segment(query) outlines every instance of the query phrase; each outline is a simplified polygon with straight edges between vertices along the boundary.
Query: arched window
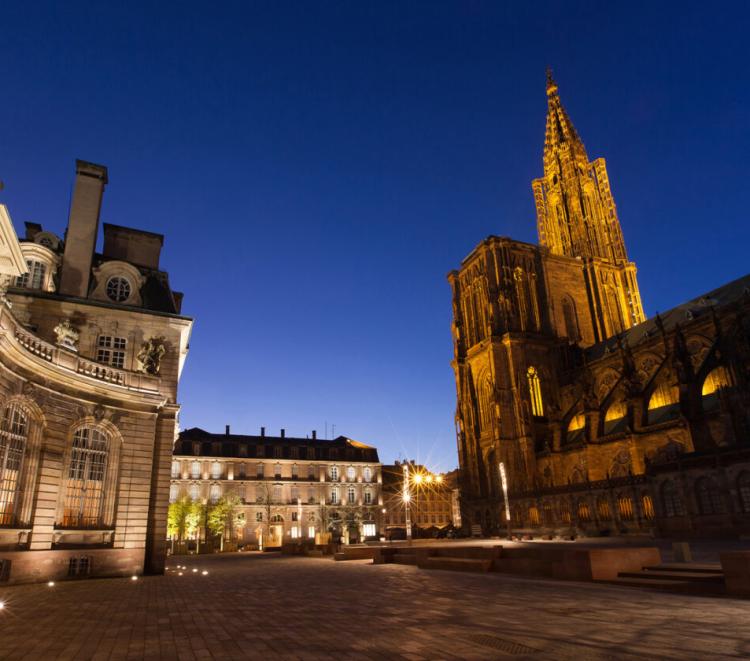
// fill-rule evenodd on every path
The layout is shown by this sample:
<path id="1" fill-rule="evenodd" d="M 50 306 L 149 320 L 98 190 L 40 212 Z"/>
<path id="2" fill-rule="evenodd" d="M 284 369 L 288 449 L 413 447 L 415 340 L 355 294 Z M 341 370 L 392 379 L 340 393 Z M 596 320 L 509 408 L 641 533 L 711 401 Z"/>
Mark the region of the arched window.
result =
<path id="1" fill-rule="evenodd" d="M 527 374 L 531 404 L 532 415 L 539 417 L 544 415 L 543 403 L 539 376 L 535 367 L 532 366 L 527 369 Z"/>
<path id="2" fill-rule="evenodd" d="M 372 471 L 371 467 L 367 466 L 364 469 L 364 481 L 369 483 L 372 479 Z"/>
<path id="3" fill-rule="evenodd" d="M 642 509 L 645 520 L 653 520 L 655 517 L 655 513 L 653 501 L 649 494 L 643 494 L 641 502 L 642 502 Z"/>
<path id="4" fill-rule="evenodd" d="M 703 383 L 702 390 L 702 403 L 704 410 L 710 410 L 719 406 L 719 399 L 718 395 L 720 390 L 731 386 L 731 381 L 729 373 L 724 366 L 718 366 L 711 371 L 706 377 Z"/>
<path id="5" fill-rule="evenodd" d="M 356 472 L 354 467 L 353 466 L 349 466 L 348 468 L 347 466 L 347 480 L 350 481 L 354 481 L 356 477 Z"/>
<path id="6" fill-rule="evenodd" d="M 685 515 L 685 509 L 680 494 L 671 480 L 669 480 L 662 485 L 661 492 L 664 513 L 666 517 L 683 516 Z"/>
<path id="7" fill-rule="evenodd" d="M 679 411 L 679 391 L 677 387 L 662 381 L 653 392 L 649 400 L 648 407 L 648 423 L 653 424 L 678 417 Z"/>
<path id="8" fill-rule="evenodd" d="M 579 521 L 584 522 L 589 522 L 591 519 L 591 514 L 590 509 L 588 503 L 584 500 L 578 501 L 577 510 L 577 514 Z"/>
<path id="9" fill-rule="evenodd" d="M 520 328 L 522 331 L 526 331 L 529 324 L 529 310 L 524 271 L 518 266 L 514 271 L 514 277 L 520 324 Z"/>
<path id="10" fill-rule="evenodd" d="M 620 400 L 616 400 L 610 405 L 605 414 L 604 421 L 604 434 L 614 433 L 622 430 L 625 426 L 627 414 L 627 407 L 624 401 Z"/>
<path id="11" fill-rule="evenodd" d="M 574 303 L 570 297 L 565 296 L 562 301 L 562 309 L 566 335 L 571 342 L 577 342 L 580 338 L 580 334 L 577 316 Z"/>
<path id="12" fill-rule="evenodd" d="M 0 426 L 0 525 L 14 525 L 20 503 L 21 477 L 28 440 L 29 427 L 27 417 L 18 405 L 13 403 L 5 408 Z"/>
<path id="13" fill-rule="evenodd" d="M 480 381 L 479 403 L 480 425 L 482 430 L 485 431 L 491 429 L 492 419 L 492 385 L 489 377 L 483 377 Z"/>
<path id="14" fill-rule="evenodd" d="M 27 272 L 16 278 L 15 286 L 30 289 L 42 289 L 45 282 L 45 277 L 47 270 L 47 265 L 41 261 L 31 260 L 26 260 Z"/>
<path id="15" fill-rule="evenodd" d="M 571 515 L 570 507 L 567 501 L 561 501 L 559 508 L 561 520 L 566 524 L 570 524 L 572 520 Z"/>
<path id="16" fill-rule="evenodd" d="M 632 520 L 634 516 L 633 499 L 629 496 L 620 496 L 617 501 L 618 505 L 618 510 L 621 520 Z"/>
<path id="17" fill-rule="evenodd" d="M 528 511 L 530 524 L 533 526 L 540 526 L 540 517 L 538 508 L 535 506 L 531 506 Z"/>
<path id="18" fill-rule="evenodd" d="M 750 472 L 745 471 L 740 474 L 737 480 L 737 488 L 741 511 L 744 513 L 750 513 Z"/>
<path id="19" fill-rule="evenodd" d="M 339 471 L 338 466 L 334 466 L 336 465 L 330 467 L 330 477 L 332 481 L 334 481 L 338 480 L 339 476 Z"/>
<path id="20" fill-rule="evenodd" d="M 586 419 L 584 413 L 578 412 L 570 420 L 567 430 L 567 442 L 575 442 L 583 438 L 585 433 Z"/>
<path id="21" fill-rule="evenodd" d="M 351 504 L 355 504 L 356 500 L 356 492 L 354 487 L 350 486 L 349 488 L 348 486 L 348 494 L 347 492 L 348 499 L 348 503 Z"/>
<path id="22" fill-rule="evenodd" d="M 698 479 L 695 484 L 695 492 L 700 514 L 705 515 L 715 515 L 723 512 L 723 505 L 718 487 L 711 479 L 704 477 Z"/>
<path id="23" fill-rule="evenodd" d="M 63 527 L 88 528 L 101 526 L 102 511 L 109 451 L 109 437 L 101 428 L 87 425 L 77 429 L 74 435 L 69 468 L 65 489 L 63 516 Z"/>
<path id="24" fill-rule="evenodd" d="M 272 523 L 283 523 L 284 520 L 282 516 L 278 514 L 275 514 L 271 516 L 270 521 Z"/>
<path id="25" fill-rule="evenodd" d="M 609 501 L 605 496 L 600 496 L 597 500 L 597 514 L 600 519 L 605 520 L 609 520 L 611 517 L 611 512 L 610 508 Z"/>

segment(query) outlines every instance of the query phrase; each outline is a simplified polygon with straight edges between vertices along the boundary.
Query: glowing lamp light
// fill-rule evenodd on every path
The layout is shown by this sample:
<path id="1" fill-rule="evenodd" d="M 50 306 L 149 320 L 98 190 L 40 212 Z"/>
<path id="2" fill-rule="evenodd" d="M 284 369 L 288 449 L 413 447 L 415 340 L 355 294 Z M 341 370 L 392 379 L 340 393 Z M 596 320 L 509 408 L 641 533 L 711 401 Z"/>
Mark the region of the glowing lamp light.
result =
<path id="1" fill-rule="evenodd" d="M 0 610 L 4 609 L 5 605 L 6 604 L 2 601 L 0 601 Z"/>
<path id="2" fill-rule="evenodd" d="M 204 570 L 201 572 L 203 576 L 209 575 L 207 574 L 209 573 L 205 570 Z"/>
<path id="3" fill-rule="evenodd" d="M 433 475 L 429 474 L 426 477 L 426 482 L 428 483 L 432 483 L 433 479 Z"/>
<path id="4" fill-rule="evenodd" d="M 443 476 L 441 475 L 437 475 L 435 479 L 437 483 L 442 483 L 443 481 Z"/>
<path id="5" fill-rule="evenodd" d="M 423 477 L 421 474 L 417 473 L 418 474 L 415 474 L 413 479 L 416 484 L 421 484 L 422 480 L 423 482 Z"/>
<path id="6" fill-rule="evenodd" d="M 192 571 L 193 573 L 197 573 L 198 571 L 198 569 L 197 568 L 193 568 Z"/>
<path id="7" fill-rule="evenodd" d="M 55 584 L 54 581 L 50 581 L 47 583 L 48 587 L 54 587 Z"/>
<path id="8" fill-rule="evenodd" d="M 179 573 L 178 571 L 178 576 L 182 576 L 183 574 L 184 573 L 180 571 Z"/>
<path id="9" fill-rule="evenodd" d="M 136 581 L 138 580 L 138 576 L 137 575 L 133 575 L 132 577 L 131 575 L 131 581 Z"/>
<path id="10" fill-rule="evenodd" d="M 406 503 L 410 502 L 411 498 L 411 495 L 408 493 L 404 493 L 403 496 L 403 501 Z"/>

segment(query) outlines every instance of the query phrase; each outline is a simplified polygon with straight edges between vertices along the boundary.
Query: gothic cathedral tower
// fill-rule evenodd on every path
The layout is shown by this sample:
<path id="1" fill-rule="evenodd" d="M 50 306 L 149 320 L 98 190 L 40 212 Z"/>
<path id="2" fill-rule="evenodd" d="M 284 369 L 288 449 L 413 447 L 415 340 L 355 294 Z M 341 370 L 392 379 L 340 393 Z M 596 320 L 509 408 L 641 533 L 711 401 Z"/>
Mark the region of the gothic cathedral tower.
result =
<path id="1" fill-rule="evenodd" d="M 628 260 L 622 233 L 603 157 L 589 162 L 585 148 L 559 98 L 557 86 L 548 70 L 547 87 L 548 108 L 543 162 L 544 176 L 533 181 L 532 186 L 536 205 L 539 242 L 552 253 L 581 259 L 584 265 L 594 325 L 594 339 L 601 341 L 645 320 L 636 278 L 636 265 Z"/>

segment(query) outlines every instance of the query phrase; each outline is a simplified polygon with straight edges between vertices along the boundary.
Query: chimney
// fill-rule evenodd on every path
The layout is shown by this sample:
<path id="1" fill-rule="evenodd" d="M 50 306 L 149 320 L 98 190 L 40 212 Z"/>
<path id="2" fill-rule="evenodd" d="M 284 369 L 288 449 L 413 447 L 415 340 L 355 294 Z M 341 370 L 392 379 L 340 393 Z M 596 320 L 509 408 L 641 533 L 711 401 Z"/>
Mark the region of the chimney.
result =
<path id="1" fill-rule="evenodd" d="M 230 425 L 227 424 L 225 427 L 225 435 L 230 435 Z"/>
<path id="2" fill-rule="evenodd" d="M 316 440 L 317 434 L 316 430 L 312 430 L 312 440 Z"/>
<path id="3" fill-rule="evenodd" d="M 261 434 L 260 432 L 261 437 L 265 437 L 265 427 L 261 427 L 260 430 Z"/>
<path id="4" fill-rule="evenodd" d="M 285 438 L 285 429 L 282 428 L 280 431 L 281 433 L 281 438 Z"/>
<path id="5" fill-rule="evenodd" d="M 96 243 L 103 192 L 108 180 L 107 167 L 83 161 L 76 160 L 76 178 L 70 208 L 59 290 L 61 294 L 85 298 L 88 294 L 92 263 Z"/>

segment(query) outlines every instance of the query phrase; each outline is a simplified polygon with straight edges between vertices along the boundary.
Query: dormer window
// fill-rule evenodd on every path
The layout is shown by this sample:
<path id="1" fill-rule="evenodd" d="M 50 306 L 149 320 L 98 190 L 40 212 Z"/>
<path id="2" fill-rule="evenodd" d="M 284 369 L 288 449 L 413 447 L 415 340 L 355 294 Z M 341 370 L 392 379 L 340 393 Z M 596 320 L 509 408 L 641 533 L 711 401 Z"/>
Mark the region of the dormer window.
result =
<path id="1" fill-rule="evenodd" d="M 17 278 L 14 286 L 31 289 L 42 289 L 44 284 L 47 268 L 45 264 L 39 261 L 31 260 L 26 260 L 27 272 Z"/>
<path id="2" fill-rule="evenodd" d="M 127 278 L 120 276 L 115 276 L 108 279 L 106 286 L 106 294 L 109 299 L 115 302 L 125 302 L 130 296 L 132 289 L 130 282 Z"/>

